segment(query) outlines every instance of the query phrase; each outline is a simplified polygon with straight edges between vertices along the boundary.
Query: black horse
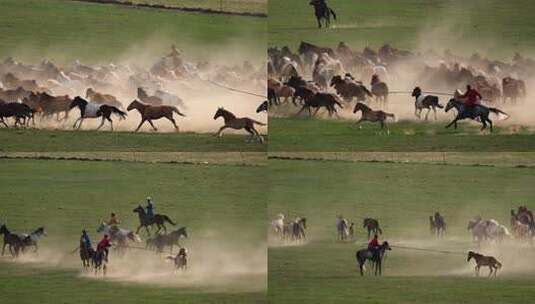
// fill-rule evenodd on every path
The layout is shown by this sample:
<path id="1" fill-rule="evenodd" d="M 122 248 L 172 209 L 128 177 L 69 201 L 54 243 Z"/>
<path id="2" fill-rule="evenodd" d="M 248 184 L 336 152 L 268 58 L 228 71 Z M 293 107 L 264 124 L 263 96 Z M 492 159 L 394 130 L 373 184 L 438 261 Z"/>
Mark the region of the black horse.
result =
<path id="1" fill-rule="evenodd" d="M 368 234 L 368 239 L 369 239 L 372 232 L 375 234 L 382 234 L 382 230 L 377 219 L 369 218 L 365 218 L 363 221 L 363 228 L 367 228 Z"/>
<path id="2" fill-rule="evenodd" d="M 332 9 L 328 7 L 325 1 L 326 0 L 312 0 L 309 4 L 314 7 L 315 15 L 317 19 L 318 24 L 318 28 L 322 27 L 321 19 L 325 19 L 325 27 L 329 28 L 330 24 L 330 20 L 331 14 L 333 17 L 335 21 L 337 17 L 335 13 Z"/>
<path id="3" fill-rule="evenodd" d="M 168 216 L 159 214 L 155 214 L 154 216 L 150 216 L 147 214 L 142 206 L 137 206 L 133 211 L 134 213 L 138 213 L 139 221 L 140 219 L 140 224 L 136 230 L 136 234 L 138 234 L 140 229 L 144 226 L 149 236 L 150 232 L 148 227 L 156 224 L 158 229 L 157 228 L 157 233 L 163 228 L 166 233 L 167 230 L 164 224 L 166 221 L 174 226 L 176 225 Z"/>
<path id="4" fill-rule="evenodd" d="M 24 246 L 24 238 L 20 235 L 13 233 L 9 231 L 5 224 L 3 224 L 0 228 L 0 234 L 4 234 L 4 243 L 2 249 L 2 256 L 4 255 L 6 246 L 9 245 L 9 250 L 13 257 L 17 257 L 21 251 L 21 250 Z"/>
<path id="5" fill-rule="evenodd" d="M 3 118 L 14 117 L 15 119 L 14 127 L 18 125 L 23 126 L 27 124 L 34 116 L 34 111 L 28 105 L 16 102 L 6 103 L 0 100 L 0 123 L 4 124 L 7 129 L 9 127 Z"/>
<path id="6" fill-rule="evenodd" d="M 382 263 L 384 258 L 385 250 L 392 250 L 387 241 L 384 241 L 378 248 L 376 252 L 367 248 L 356 251 L 356 258 L 359 265 L 360 273 L 362 277 L 364 274 L 364 265 L 367 260 L 371 260 L 374 266 L 375 270 L 375 275 L 382 275 Z"/>
<path id="7" fill-rule="evenodd" d="M 96 276 L 97 273 L 98 275 L 98 271 L 101 270 L 103 271 L 103 275 L 105 276 L 107 272 L 107 263 L 105 249 L 101 249 L 97 251 L 93 254 L 92 261 L 92 266 L 94 270 Z"/>
<path id="8" fill-rule="evenodd" d="M 265 101 L 261 103 L 256 110 L 256 113 L 264 112 L 268 112 L 268 101 Z"/>
<path id="9" fill-rule="evenodd" d="M 84 269 L 88 269 L 91 265 L 91 263 L 93 260 L 96 252 L 95 252 L 93 248 L 89 247 L 86 246 L 86 242 L 82 239 L 80 240 L 79 251 L 80 256 Z"/>
<path id="10" fill-rule="evenodd" d="M 452 98 L 446 106 L 445 111 L 446 112 L 453 108 L 457 109 L 457 114 L 453 121 L 446 126 L 448 129 L 452 124 L 457 130 L 457 121 L 466 119 L 468 118 L 474 120 L 479 119 L 483 126 L 482 126 L 481 130 L 484 130 L 487 126 L 487 122 L 489 123 L 491 132 L 493 131 L 493 124 L 489 117 L 490 111 L 498 115 L 503 114 L 509 116 L 508 114 L 496 108 L 488 107 L 481 105 L 476 105 L 472 111 L 468 111 L 464 102 Z"/>

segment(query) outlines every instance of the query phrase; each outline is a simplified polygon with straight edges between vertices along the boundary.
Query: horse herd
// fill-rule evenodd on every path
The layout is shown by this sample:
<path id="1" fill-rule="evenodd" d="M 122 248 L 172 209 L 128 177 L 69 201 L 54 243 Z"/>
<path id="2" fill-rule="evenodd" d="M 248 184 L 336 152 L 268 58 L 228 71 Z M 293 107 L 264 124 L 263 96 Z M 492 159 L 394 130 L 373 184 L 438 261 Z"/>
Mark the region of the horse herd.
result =
<path id="1" fill-rule="evenodd" d="M 499 100 L 516 104 L 517 100 L 526 98 L 526 83 L 518 77 L 528 78 L 535 76 L 533 70 L 527 67 L 535 68 L 535 61 L 516 54 L 511 63 L 487 59 L 476 54 L 469 58 L 453 55 L 447 50 L 443 56 L 432 53 L 424 55 L 396 49 L 387 44 L 376 51 L 368 47 L 361 52 L 353 50 L 345 43 L 341 41 L 336 49 L 316 45 L 306 42 L 301 42 L 296 54 L 288 47 L 268 49 L 268 99 L 271 106 L 278 106 L 291 100 L 295 106 L 302 106 L 297 115 L 307 109 L 311 117 L 321 108 L 325 108 L 331 116 L 337 113 L 337 109 L 348 107 L 355 98 L 357 103 L 352 113 L 362 110 L 361 121 L 379 122 L 384 129 L 386 118 L 395 118 L 394 114 L 381 111 L 387 109 L 389 95 L 393 93 L 409 93 L 414 99 L 414 109 L 416 118 L 427 120 L 431 110 L 437 120 L 437 109 L 445 108 L 446 112 L 455 107 L 458 114 L 449 126 L 455 125 L 458 120 L 469 118 L 481 121 L 484 129 L 489 123 L 492 130 L 492 122 L 489 118 L 490 113 L 508 115 L 495 107 L 479 104 L 472 115 L 465 114 L 464 100 L 458 89 L 469 85 L 481 93 L 483 101 L 494 104 Z M 422 91 L 424 87 L 430 90 L 453 92 L 447 105 L 442 105 L 437 95 L 427 95 Z M 405 85 L 412 85 L 412 91 L 392 91 L 387 82 Z M 415 77 L 407 75 L 407 66 L 414 70 Z M 364 79 L 370 79 L 369 87 L 364 83 Z M 428 113 L 422 118 L 422 111 L 426 109 Z M 372 109 L 373 102 L 378 106 L 377 110 Z M 310 108 L 316 109 L 313 115 Z M 415 82 L 421 85 L 414 87 Z M 445 92 L 440 95 L 451 95 Z"/>
<path id="2" fill-rule="evenodd" d="M 236 67 L 230 68 L 218 67 L 216 72 L 211 71 L 204 63 L 193 64 L 185 61 L 173 46 L 173 52 L 159 60 L 149 71 L 133 66 L 120 66 L 114 65 L 94 67 L 82 65 L 77 61 L 71 66 L 59 67 L 46 60 L 39 65 L 27 65 L 17 62 L 10 58 L 0 65 L 0 123 L 9 128 L 8 119 L 12 118 L 14 127 L 35 126 L 35 121 L 38 116 L 41 121 L 52 120 L 59 122 L 67 121 L 72 109 L 79 108 L 79 115 L 73 125 L 73 129 L 80 129 L 85 119 L 101 119 L 97 131 L 108 121 L 112 132 L 114 128 L 113 118 L 125 119 L 130 111 L 135 110 L 139 113 L 141 119 L 137 127 L 136 132 L 147 122 L 157 132 L 153 122 L 160 119 L 167 119 L 178 133 L 179 129 L 175 114 L 182 118 L 186 116 L 180 108 L 186 108 L 185 100 L 163 88 L 181 86 L 191 90 L 190 83 L 203 77 L 226 80 L 231 79 L 231 75 L 247 74 L 249 78 L 240 79 L 239 83 L 257 82 L 259 75 L 250 64 L 244 64 L 243 69 Z M 255 126 L 264 124 L 248 117 L 238 117 L 231 112 L 222 108 L 217 108 L 213 120 L 223 116 L 224 124 L 216 135 L 220 137 L 224 129 L 243 129 L 251 135 L 251 139 L 263 140 Z M 134 99 L 127 105 L 119 100 L 135 95 Z M 111 91 L 117 92 L 121 97 L 108 93 Z M 250 75 L 251 71 L 256 72 Z"/>
<path id="3" fill-rule="evenodd" d="M 136 231 L 121 227 L 116 223 L 109 223 L 102 221 L 95 231 L 101 235 L 107 235 L 118 256 L 124 255 L 128 249 L 141 249 L 163 253 L 167 248 L 172 255 L 173 248 L 178 246 L 179 250 L 177 254 L 165 257 L 174 262 L 175 270 L 186 270 L 187 266 L 187 249 L 180 244 L 180 240 L 188 237 L 187 228 L 183 227 L 168 232 L 165 223 L 176 225 L 169 217 L 163 214 L 148 215 L 142 206 L 138 206 L 132 211 L 138 215 L 140 223 Z M 7 247 L 12 257 L 17 258 L 27 253 L 27 249 L 33 247 L 33 252 L 38 253 L 38 242 L 42 237 L 47 235 L 44 227 L 40 227 L 29 233 L 16 233 L 9 230 L 5 224 L 0 226 L 0 235 L 3 235 L 2 257 L 4 255 Z M 98 248 L 88 247 L 87 243 L 82 236 L 78 247 L 70 253 L 73 254 L 78 250 L 82 266 L 84 270 L 93 270 L 96 275 L 101 271 L 106 276 L 108 260 L 106 252 L 106 248 Z M 138 233 L 144 227 L 147 234 L 147 238 L 145 242 L 145 247 L 140 247 L 132 246 L 132 244 L 143 242 Z M 151 235 L 150 227 L 154 226 L 158 229 Z"/>
<path id="4" fill-rule="evenodd" d="M 507 239 L 528 242 L 532 245 L 535 237 L 535 223 L 532 212 L 525 206 L 521 206 L 516 210 L 511 210 L 510 230 L 504 225 L 493 219 L 483 219 L 479 215 L 469 220 L 467 228 L 471 233 L 474 242 L 478 248 L 485 242 L 498 244 Z M 300 217 L 288 221 L 284 214 L 280 213 L 271 222 L 271 233 L 282 241 L 287 242 L 301 243 L 305 240 L 306 218 Z M 369 248 L 359 249 L 355 254 L 361 275 L 364 275 L 365 264 L 368 260 L 372 262 L 372 267 L 375 271 L 375 275 L 381 275 L 381 268 L 385 253 L 395 247 L 385 241 L 378 245 L 377 252 Z M 337 214 L 335 226 L 338 241 L 356 241 L 355 230 L 355 223 Z M 467 261 L 472 259 L 476 261 L 475 271 L 477 276 L 482 265 L 490 268 L 489 276 L 493 274 L 496 276 L 497 270 L 503 265 L 492 256 L 485 256 L 473 251 L 469 251 Z M 446 220 L 438 211 L 429 216 L 429 228 L 431 235 L 440 239 L 445 236 L 447 228 Z M 362 227 L 366 230 L 368 241 L 374 236 L 381 236 L 383 232 L 378 220 L 374 218 L 363 218 Z"/>

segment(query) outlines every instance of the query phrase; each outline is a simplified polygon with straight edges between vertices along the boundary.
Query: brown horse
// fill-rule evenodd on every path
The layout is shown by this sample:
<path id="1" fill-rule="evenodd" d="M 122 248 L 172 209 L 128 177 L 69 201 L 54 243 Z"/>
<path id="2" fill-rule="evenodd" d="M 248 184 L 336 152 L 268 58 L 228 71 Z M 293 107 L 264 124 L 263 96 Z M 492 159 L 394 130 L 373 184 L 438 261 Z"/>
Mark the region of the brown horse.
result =
<path id="1" fill-rule="evenodd" d="M 227 128 L 238 129 L 244 129 L 251 134 L 249 141 L 256 137 L 260 143 L 264 143 L 264 139 L 255 128 L 254 125 L 257 124 L 263 126 L 267 125 L 265 124 L 247 117 L 241 117 L 239 118 L 229 111 L 219 107 L 214 116 L 214 120 L 222 116 L 224 120 L 224 126 L 221 127 L 215 136 L 220 137 L 222 136 L 222 131 Z"/>
<path id="2" fill-rule="evenodd" d="M 386 125 L 385 120 L 389 117 L 391 117 L 395 119 L 395 115 L 391 113 L 389 113 L 382 111 L 375 111 L 370 108 L 364 104 L 359 102 L 355 105 L 355 107 L 352 113 L 356 113 L 358 111 L 362 111 L 362 115 L 360 119 L 356 122 L 356 125 L 359 125 L 362 121 L 379 122 L 381 126 L 381 129 L 385 128 Z"/>
<path id="3" fill-rule="evenodd" d="M 337 75 L 331 79 L 330 85 L 335 88 L 336 92 L 341 96 L 347 101 L 351 101 L 353 97 L 357 97 L 357 102 L 362 101 L 366 101 L 366 97 L 373 97 L 372 93 L 363 85 L 354 81 L 343 79 L 341 76 Z"/>
<path id="4" fill-rule="evenodd" d="M 104 104 L 118 108 L 122 108 L 123 106 L 121 102 L 115 97 L 112 95 L 108 94 L 104 94 L 97 92 L 91 88 L 86 89 L 86 98 L 88 98 L 90 102 L 91 101 L 98 104 Z"/>
<path id="5" fill-rule="evenodd" d="M 53 96 L 46 93 L 35 93 L 31 92 L 29 96 L 23 99 L 23 103 L 26 104 L 35 111 L 43 113 L 43 117 L 49 116 L 55 114 L 57 115 L 57 120 L 61 120 L 59 118 L 60 113 L 65 113 L 63 119 L 64 120 L 68 118 L 69 111 L 71 110 L 70 106 L 72 102 L 68 95 L 58 96 Z"/>
<path id="6" fill-rule="evenodd" d="M 138 131 L 145 121 L 148 121 L 155 131 L 157 131 L 157 129 L 152 122 L 152 120 L 157 120 L 164 117 L 171 121 L 178 133 L 179 129 L 176 123 L 175 119 L 173 117 L 173 112 L 181 116 L 185 117 L 185 115 L 180 112 L 177 107 L 173 106 L 169 106 L 163 105 L 157 106 L 149 105 L 142 103 L 137 100 L 133 100 L 127 108 L 127 111 L 131 111 L 132 109 L 136 109 L 140 113 L 141 117 L 141 121 L 135 131 L 136 132 Z"/>
<path id="7" fill-rule="evenodd" d="M 28 91 L 21 87 L 11 90 L 6 90 L 0 89 L 0 99 L 1 99 L 7 102 L 18 102 L 26 97 L 30 96 L 31 91 Z"/>
<path id="8" fill-rule="evenodd" d="M 489 276 L 489 278 L 492 274 L 494 270 L 494 275 L 496 278 L 497 270 L 500 269 L 503 265 L 495 258 L 491 256 L 485 256 L 475 252 L 471 251 L 469 251 L 467 261 L 469 261 L 473 258 L 474 258 L 476 262 L 475 271 L 476 272 L 476 276 L 479 276 L 480 267 L 483 266 L 488 266 L 490 270 Z"/>
<path id="9" fill-rule="evenodd" d="M 137 97 L 144 103 L 152 105 L 161 105 L 163 104 L 163 100 L 160 98 L 156 96 L 149 96 L 143 88 L 139 87 L 137 90 Z"/>
<path id="10" fill-rule="evenodd" d="M 387 84 L 384 82 L 382 82 L 377 74 L 373 74 L 371 80 L 371 91 L 374 96 L 375 96 L 377 101 L 383 108 L 387 106 L 389 90 Z"/>

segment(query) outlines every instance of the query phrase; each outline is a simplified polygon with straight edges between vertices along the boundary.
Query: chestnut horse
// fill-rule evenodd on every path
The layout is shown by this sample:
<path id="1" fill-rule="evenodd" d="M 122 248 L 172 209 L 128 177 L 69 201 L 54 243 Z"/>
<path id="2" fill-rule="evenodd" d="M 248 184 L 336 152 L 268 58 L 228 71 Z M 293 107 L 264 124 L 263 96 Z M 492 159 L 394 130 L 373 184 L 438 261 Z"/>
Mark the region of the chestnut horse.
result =
<path id="1" fill-rule="evenodd" d="M 214 116 L 214 120 L 222 116 L 224 120 L 224 126 L 222 126 L 216 134 L 217 138 L 222 136 L 222 131 L 227 128 L 238 129 L 244 129 L 251 134 L 250 139 L 251 140 L 256 137 L 261 142 L 259 143 L 264 143 L 264 139 L 254 127 L 255 123 L 256 124 L 263 126 L 267 125 L 247 117 L 239 118 L 229 111 L 219 107 Z"/>
<path id="2" fill-rule="evenodd" d="M 360 119 L 356 122 L 356 125 L 359 125 L 362 121 L 379 122 L 381 126 L 381 129 L 385 128 L 386 125 L 385 120 L 389 117 L 391 117 L 395 119 L 395 115 L 393 114 L 382 111 L 375 111 L 370 108 L 364 104 L 359 102 L 355 105 L 355 107 L 352 113 L 356 113 L 358 111 L 362 111 L 362 115 Z"/>
<path id="3" fill-rule="evenodd" d="M 171 121 L 178 133 L 179 129 L 176 123 L 175 119 L 173 117 L 173 112 L 181 116 L 185 117 L 185 115 L 180 112 L 177 107 L 173 106 L 159 105 L 161 106 L 155 106 L 144 104 L 137 100 L 133 100 L 127 108 L 127 111 L 131 111 L 132 109 L 136 109 L 140 113 L 141 117 L 141 121 L 135 131 L 136 132 L 138 131 L 145 121 L 148 121 L 155 131 L 157 131 L 157 129 L 152 122 L 152 120 L 157 120 L 164 117 Z"/>

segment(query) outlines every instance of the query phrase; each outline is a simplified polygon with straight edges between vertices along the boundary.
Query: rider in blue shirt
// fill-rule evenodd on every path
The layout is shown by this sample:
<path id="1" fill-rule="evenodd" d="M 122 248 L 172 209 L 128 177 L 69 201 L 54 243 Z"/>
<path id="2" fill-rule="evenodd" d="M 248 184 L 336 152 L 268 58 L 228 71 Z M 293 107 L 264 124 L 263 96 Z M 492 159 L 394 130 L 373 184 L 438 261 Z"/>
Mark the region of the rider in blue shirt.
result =
<path id="1" fill-rule="evenodd" d="M 88 234 L 86 230 L 85 229 L 81 231 L 83 232 L 82 233 L 81 238 L 85 245 L 87 249 L 88 249 L 92 248 L 91 241 Z"/>
<path id="2" fill-rule="evenodd" d="M 151 217 L 151 219 L 154 215 L 154 207 L 153 202 L 151 197 L 147 197 L 147 208 L 146 206 L 147 211 L 147 215 Z"/>

